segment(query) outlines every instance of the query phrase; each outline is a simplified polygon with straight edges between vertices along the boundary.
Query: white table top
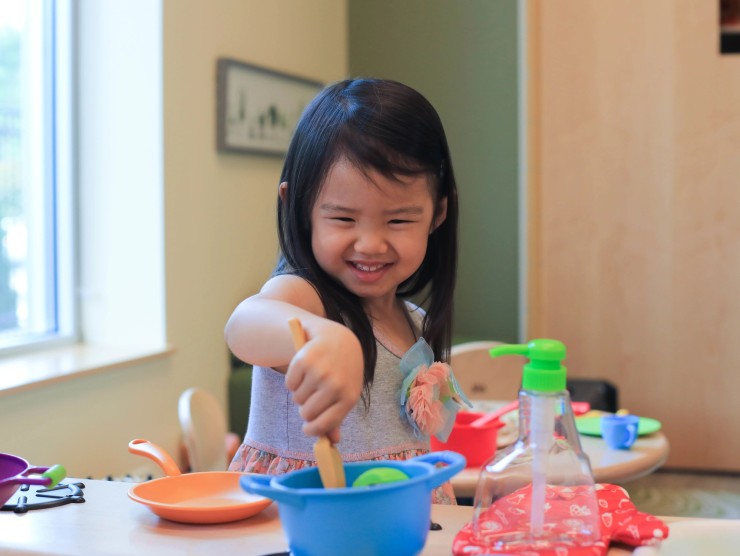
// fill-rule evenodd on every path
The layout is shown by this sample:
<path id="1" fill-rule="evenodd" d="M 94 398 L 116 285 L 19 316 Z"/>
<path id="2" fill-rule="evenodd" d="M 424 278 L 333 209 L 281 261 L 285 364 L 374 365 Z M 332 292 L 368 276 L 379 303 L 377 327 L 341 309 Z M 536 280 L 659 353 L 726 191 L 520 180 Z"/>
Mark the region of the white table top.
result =
<path id="1" fill-rule="evenodd" d="M 276 503 L 251 518 L 231 523 L 208 525 L 191 525 L 172 522 L 158 518 L 148 508 L 129 499 L 126 492 L 134 485 L 130 483 L 110 481 L 82 480 L 86 502 L 35 511 L 17 515 L 6 511 L 0 512 L 0 555 L 42 554 L 72 556 L 93 555 L 150 555 L 165 556 L 182 554 L 212 556 L 216 554 L 246 556 L 261 556 L 285 551 L 288 545 L 279 520 Z M 432 519 L 444 528 L 440 531 L 429 531 L 423 556 L 449 555 L 454 536 L 472 516 L 472 507 L 433 505 Z M 78 479 L 68 479 L 63 482 L 74 482 Z"/>
<path id="2" fill-rule="evenodd" d="M 287 545 L 274 504 L 256 516 L 230 524 L 208 525 L 184 525 L 160 519 L 143 506 L 128 499 L 127 492 L 131 483 L 84 480 L 86 502 L 19 514 L 0 512 L 0 553 L 4 555 L 44 554 L 77 556 L 84 555 L 201 555 L 226 554 L 259 556 L 286 550 Z M 716 556 L 735 554 L 740 542 L 740 520 L 711 520 L 676 518 L 667 518 L 671 532 L 658 553 L 641 547 L 634 556 L 711 555 Z M 432 518 L 444 528 L 440 531 L 430 531 L 422 555 L 450 555 L 453 536 L 472 518 L 472 508 L 468 506 L 445 506 L 433 505 Z M 610 548 L 607 556 L 622 556 L 633 553 L 628 548 Z"/>

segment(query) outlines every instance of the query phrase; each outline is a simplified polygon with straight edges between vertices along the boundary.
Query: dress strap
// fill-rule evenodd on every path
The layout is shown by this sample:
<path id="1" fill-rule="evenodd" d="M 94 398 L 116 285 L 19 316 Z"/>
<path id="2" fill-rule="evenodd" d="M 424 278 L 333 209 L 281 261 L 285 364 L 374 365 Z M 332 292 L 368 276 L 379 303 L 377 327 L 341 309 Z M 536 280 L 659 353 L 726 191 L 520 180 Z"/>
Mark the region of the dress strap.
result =
<path id="1" fill-rule="evenodd" d="M 400 358 L 402 358 L 406 351 L 395 344 L 372 322 L 372 327 L 373 333 L 377 341 L 392 354 Z M 411 317 L 408 305 L 402 301 L 402 308 L 405 319 L 409 326 L 415 341 L 417 341 L 420 337 L 420 330 Z"/>

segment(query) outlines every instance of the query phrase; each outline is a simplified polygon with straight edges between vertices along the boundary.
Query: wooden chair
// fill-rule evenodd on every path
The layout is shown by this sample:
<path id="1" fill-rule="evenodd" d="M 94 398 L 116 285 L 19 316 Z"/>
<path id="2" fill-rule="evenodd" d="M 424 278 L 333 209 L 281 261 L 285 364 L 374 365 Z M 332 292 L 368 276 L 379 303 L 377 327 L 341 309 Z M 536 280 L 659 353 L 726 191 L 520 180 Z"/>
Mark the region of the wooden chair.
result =
<path id="1" fill-rule="evenodd" d="M 450 363 L 454 373 L 464 393 L 472 400 L 513 400 L 517 398 L 522 376 L 522 368 L 526 361 L 525 357 L 517 355 L 508 355 L 504 357 L 491 358 L 489 354 L 490 349 L 503 343 L 495 341 L 474 341 L 452 345 Z"/>
<path id="2" fill-rule="evenodd" d="M 225 413 L 218 401 L 210 392 L 197 388 L 191 388 L 181 393 L 178 404 L 178 415 L 183 438 L 184 450 L 183 459 L 187 459 L 184 467 L 194 472 L 207 471 L 225 471 L 239 445 L 239 437 L 233 433 L 228 432 Z"/>
<path id="3" fill-rule="evenodd" d="M 472 400 L 512 400 L 517 398 L 522 376 L 522 369 L 527 360 L 523 355 L 508 355 L 503 357 L 491 358 L 489 354 L 490 349 L 503 343 L 495 341 L 474 341 L 453 345 L 451 349 L 451 366 L 464 393 Z M 589 402 L 592 408 L 616 413 L 618 406 L 618 388 L 608 381 L 591 378 L 568 378 L 566 387 L 570 392 L 572 401 Z"/>

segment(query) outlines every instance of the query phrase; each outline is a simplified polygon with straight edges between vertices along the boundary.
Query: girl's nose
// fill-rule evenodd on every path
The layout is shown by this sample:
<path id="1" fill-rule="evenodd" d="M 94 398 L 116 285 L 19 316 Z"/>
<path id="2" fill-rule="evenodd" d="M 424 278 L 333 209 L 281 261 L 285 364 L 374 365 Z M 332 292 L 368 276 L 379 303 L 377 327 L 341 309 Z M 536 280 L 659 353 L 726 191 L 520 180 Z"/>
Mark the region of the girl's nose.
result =
<path id="1" fill-rule="evenodd" d="M 359 253 L 376 255 L 385 253 L 388 249 L 386 239 L 383 233 L 377 230 L 364 230 L 357 236 L 354 248 Z"/>

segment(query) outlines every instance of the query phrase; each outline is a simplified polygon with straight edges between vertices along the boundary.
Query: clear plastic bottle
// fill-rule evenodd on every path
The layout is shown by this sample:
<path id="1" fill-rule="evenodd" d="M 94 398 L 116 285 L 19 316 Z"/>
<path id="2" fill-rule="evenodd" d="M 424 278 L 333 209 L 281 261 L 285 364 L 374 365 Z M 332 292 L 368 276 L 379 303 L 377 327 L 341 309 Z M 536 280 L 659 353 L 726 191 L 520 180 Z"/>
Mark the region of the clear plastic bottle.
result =
<path id="1" fill-rule="evenodd" d="M 522 388 L 519 393 L 519 436 L 516 443 L 500 451 L 482 468 L 475 496 L 472 530 L 476 544 L 490 548 L 490 554 L 529 553 L 571 546 L 590 546 L 600 540 L 600 519 L 593 477 L 588 457 L 582 450 L 566 385 L 566 370 L 562 363 L 566 353 L 565 346 L 557 340 L 539 339 L 524 345 L 504 345 L 491 349 L 491 357 L 509 354 L 525 355 L 529 360 L 523 370 Z"/>

